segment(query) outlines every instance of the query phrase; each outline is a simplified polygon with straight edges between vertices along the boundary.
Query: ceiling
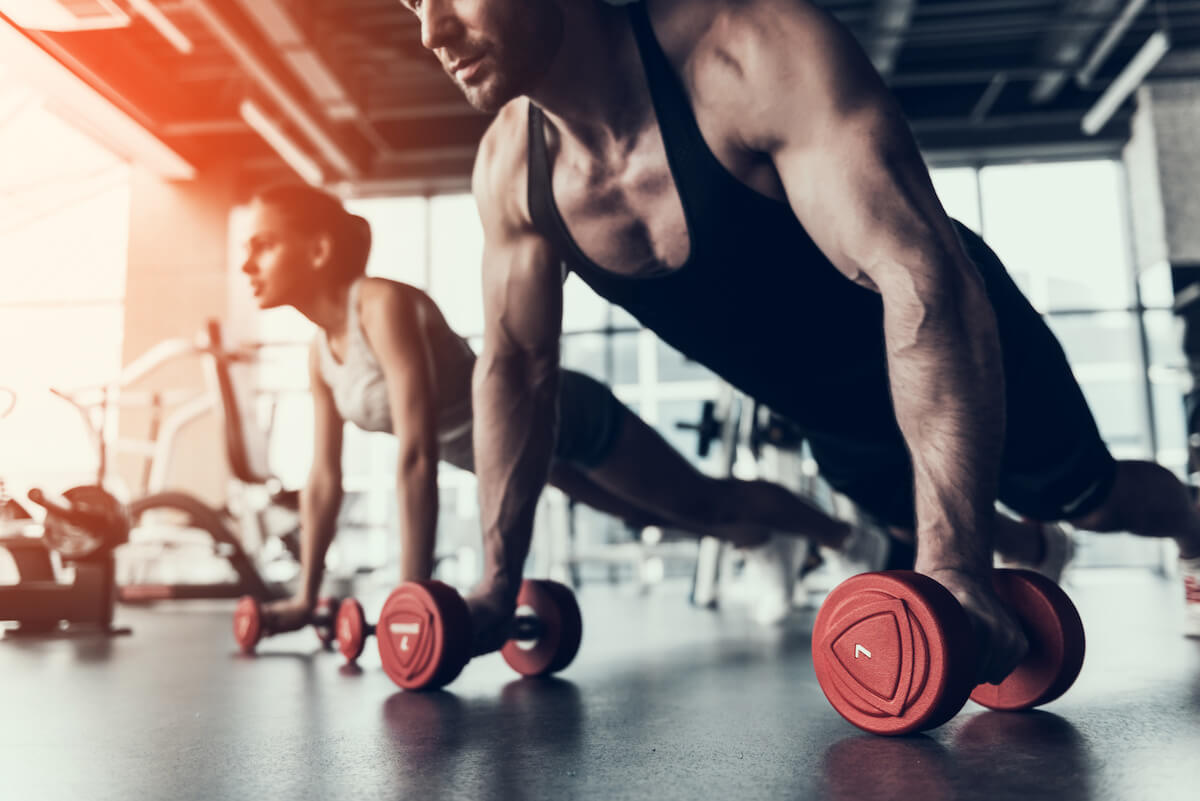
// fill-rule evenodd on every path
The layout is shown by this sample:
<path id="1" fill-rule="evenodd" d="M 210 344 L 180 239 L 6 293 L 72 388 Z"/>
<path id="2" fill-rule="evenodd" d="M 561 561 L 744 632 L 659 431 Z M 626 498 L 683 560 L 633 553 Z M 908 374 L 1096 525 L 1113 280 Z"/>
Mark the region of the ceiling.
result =
<path id="1" fill-rule="evenodd" d="M 97 91 L 153 136 L 200 171 L 233 165 L 244 174 L 267 174 L 285 169 L 278 153 L 248 123 L 242 107 L 247 99 L 319 168 L 321 179 L 358 194 L 434 191 L 465 186 L 476 144 L 489 119 L 471 109 L 420 42 L 416 18 L 393 0 L 2 0 L 0 9 L 46 4 L 75 21 L 51 26 L 89 30 L 38 30 L 27 24 L 22 35 Z M 823 5 L 851 28 L 894 89 L 927 153 L 946 157 L 963 153 L 1109 149 L 1126 138 L 1132 101 L 1127 101 L 1101 130 L 1089 137 L 1080 130 L 1082 117 L 1154 31 L 1166 27 L 1173 49 L 1154 74 L 1168 77 L 1200 77 L 1197 59 L 1178 58 L 1200 42 L 1200 3 L 1195 0 L 849 0 L 831 0 Z M 1112 45 L 1103 59 L 1093 58 L 1105 40 Z M 17 25 L 0 14 L 0 25 Z"/>

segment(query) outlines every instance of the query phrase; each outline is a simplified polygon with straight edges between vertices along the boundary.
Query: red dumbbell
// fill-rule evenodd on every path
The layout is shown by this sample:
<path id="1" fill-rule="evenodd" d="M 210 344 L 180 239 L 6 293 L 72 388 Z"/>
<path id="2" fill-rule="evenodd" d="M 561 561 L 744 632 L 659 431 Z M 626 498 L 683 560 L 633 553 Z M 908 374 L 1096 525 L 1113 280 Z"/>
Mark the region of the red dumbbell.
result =
<path id="1" fill-rule="evenodd" d="M 233 630 L 235 639 L 244 654 L 252 654 L 258 642 L 264 637 L 273 634 L 265 624 L 262 606 L 258 600 L 251 596 L 243 596 L 237 604 L 233 617 Z M 329 648 L 335 638 L 334 619 L 339 601 L 335 598 L 320 598 L 308 621 L 314 628 L 323 648 Z"/>
<path id="2" fill-rule="evenodd" d="M 456 678 L 471 657 L 471 620 L 465 601 L 449 586 L 437 581 L 407 582 L 392 592 L 385 602 L 375 631 L 385 672 L 402 688 L 416 690 L 441 688 Z M 570 589 L 555 582 L 544 580 L 525 580 L 520 590 L 508 640 L 500 652 L 508 664 L 524 676 L 540 676 L 563 670 L 574 658 L 581 642 L 582 622 L 578 606 Z"/>
<path id="3" fill-rule="evenodd" d="M 549 580 L 524 580 L 517 598 L 517 607 L 508 639 L 500 651 L 507 664 L 520 674 L 528 677 L 549 675 L 565 669 L 574 659 L 581 644 L 582 630 L 581 614 L 573 591 L 563 584 Z"/>
<path id="4" fill-rule="evenodd" d="M 339 605 L 336 621 L 336 637 L 338 649 L 349 663 L 356 661 L 365 648 L 366 640 L 376 632 L 375 625 L 367 622 L 362 606 L 356 599 L 348 598 Z"/>
<path id="5" fill-rule="evenodd" d="M 910 571 L 859 574 L 836 587 L 822 606 L 815 621 L 812 640 L 813 663 L 820 686 L 836 710 L 853 725 L 876 734 L 901 734 L 937 727 L 955 715 L 969 698 L 992 709 L 1022 710 L 1048 703 L 1066 692 L 1081 671 L 1085 648 L 1084 629 L 1076 609 L 1064 592 L 1045 576 L 1025 570 L 996 570 L 992 576 L 996 592 L 1024 630 L 1030 646 L 1025 658 L 1000 685 L 975 684 L 976 652 L 974 634 L 967 615 L 950 592 L 930 578 Z"/>

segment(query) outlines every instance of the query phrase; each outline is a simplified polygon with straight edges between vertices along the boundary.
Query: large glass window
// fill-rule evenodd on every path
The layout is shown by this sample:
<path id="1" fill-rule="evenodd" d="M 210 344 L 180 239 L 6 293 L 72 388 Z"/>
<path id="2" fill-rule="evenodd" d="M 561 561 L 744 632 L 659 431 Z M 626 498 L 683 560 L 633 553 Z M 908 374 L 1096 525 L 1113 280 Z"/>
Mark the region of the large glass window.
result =
<path id="1" fill-rule="evenodd" d="M 1033 306 L 1044 312 L 1072 309 L 1129 309 L 1134 301 L 1127 223 L 1122 210 L 1122 169 L 1119 162 L 1104 160 L 1072 162 L 991 166 L 979 170 L 982 204 L 982 229 L 984 236 L 1013 274 L 1021 276 Z"/>
<path id="2" fill-rule="evenodd" d="M 126 163 L 45 108 L 39 96 L 21 83 L 0 64 L 0 152 L 20 156 L 0 158 L 0 326 L 0 385 L 14 390 L 19 396 L 11 414 L 0 422 L 0 477 L 14 493 L 34 485 L 57 489 L 95 479 L 96 452 L 75 409 L 49 393 L 48 388 L 76 389 L 109 381 L 120 369 L 130 200 L 130 170 Z"/>

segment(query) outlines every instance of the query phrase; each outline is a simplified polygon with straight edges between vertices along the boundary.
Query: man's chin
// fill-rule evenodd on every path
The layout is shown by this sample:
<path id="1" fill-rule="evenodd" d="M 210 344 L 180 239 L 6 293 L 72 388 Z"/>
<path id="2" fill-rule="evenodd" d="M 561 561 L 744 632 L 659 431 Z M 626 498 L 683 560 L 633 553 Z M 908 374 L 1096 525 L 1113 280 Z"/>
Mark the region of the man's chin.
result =
<path id="1" fill-rule="evenodd" d="M 480 85 L 466 86 L 459 83 L 459 87 L 468 103 L 479 112 L 487 114 L 494 114 L 517 95 L 511 92 L 504 91 L 492 84 L 486 83 Z"/>

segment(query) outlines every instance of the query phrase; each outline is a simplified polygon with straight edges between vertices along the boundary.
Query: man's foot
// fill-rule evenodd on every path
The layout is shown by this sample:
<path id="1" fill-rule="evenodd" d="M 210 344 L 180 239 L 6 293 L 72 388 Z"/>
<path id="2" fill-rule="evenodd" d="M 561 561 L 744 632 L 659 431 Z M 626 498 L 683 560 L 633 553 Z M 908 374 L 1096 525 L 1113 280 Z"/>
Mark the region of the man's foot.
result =
<path id="1" fill-rule="evenodd" d="M 1185 601 L 1184 614 L 1184 636 L 1200 638 L 1200 557 L 1188 559 L 1180 559 L 1179 564 L 1184 586 Z"/>
<path id="2" fill-rule="evenodd" d="M 1027 525 L 1036 526 L 1041 534 L 1042 544 L 1040 555 L 1036 562 L 1011 559 L 996 555 L 997 567 L 1025 569 L 1039 573 L 1059 584 L 1065 568 L 1074 556 L 1075 548 L 1073 537 L 1067 527 L 1059 523 L 1042 523 L 1030 521 Z"/>
<path id="3" fill-rule="evenodd" d="M 889 540 L 888 536 L 871 526 L 861 524 L 851 525 L 848 535 L 839 548 L 822 548 L 822 555 L 838 567 L 838 571 L 850 576 L 884 569 L 888 560 Z"/>

